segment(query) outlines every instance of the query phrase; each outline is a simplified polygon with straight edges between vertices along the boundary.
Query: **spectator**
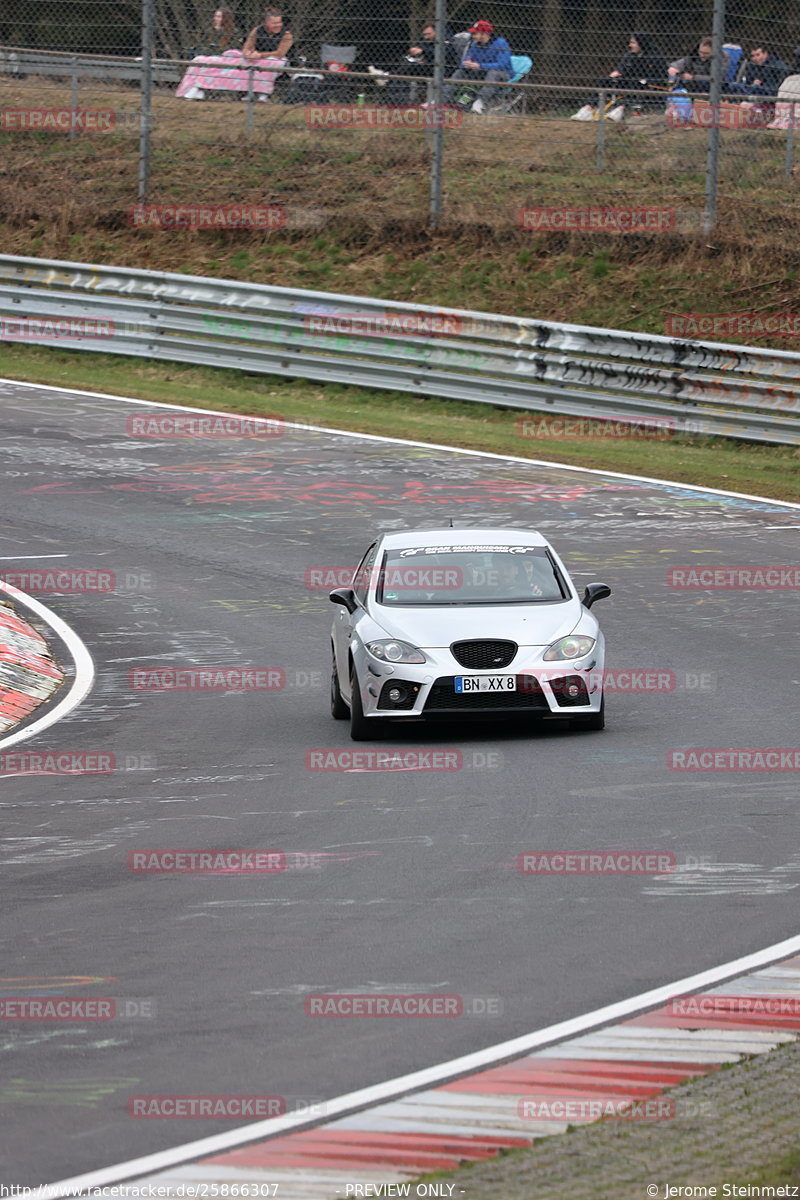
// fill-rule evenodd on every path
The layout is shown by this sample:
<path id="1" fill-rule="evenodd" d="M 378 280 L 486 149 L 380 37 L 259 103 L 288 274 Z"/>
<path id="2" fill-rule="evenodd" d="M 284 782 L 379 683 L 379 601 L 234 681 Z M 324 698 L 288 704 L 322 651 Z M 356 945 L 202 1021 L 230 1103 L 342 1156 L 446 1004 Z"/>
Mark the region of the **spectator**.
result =
<path id="1" fill-rule="evenodd" d="M 637 31 L 631 35 L 628 52 L 624 55 L 616 70 L 599 83 L 598 87 L 609 91 L 654 89 L 666 91 L 667 71 L 666 61 L 656 42 L 648 33 Z M 571 119 L 585 121 L 596 119 L 595 107 L 587 102 Z M 618 104 L 607 114 L 608 120 L 621 121 L 624 115 L 624 105 Z M 633 106 L 635 112 L 642 107 L 642 99 L 635 96 Z"/>
<path id="2" fill-rule="evenodd" d="M 695 51 L 671 63 L 668 68 L 668 75 L 671 80 L 678 79 L 687 86 L 689 92 L 710 92 L 713 51 L 713 42 L 711 37 L 703 37 L 699 43 Z M 723 67 L 722 72 L 723 90 L 727 78 L 729 57 L 723 49 Z"/>
<path id="3" fill-rule="evenodd" d="M 774 129 L 800 128 L 800 72 L 793 71 L 791 75 L 787 76 L 780 85 L 773 118 L 766 127 Z"/>
<path id="4" fill-rule="evenodd" d="M 434 73 L 434 62 L 436 39 L 436 30 L 434 22 L 428 22 L 422 29 L 421 38 L 418 44 L 411 47 L 397 71 L 398 75 L 408 75 L 432 78 Z M 416 81 L 407 85 L 400 81 L 392 81 L 384 101 L 387 104 L 415 103 L 417 87 Z M 459 58 L 449 27 L 445 26 L 444 55 L 444 71 L 446 79 L 459 67 Z M 383 87 L 391 78 L 391 73 L 379 70 L 369 65 L 368 72 L 375 77 L 378 86 Z"/>
<path id="5" fill-rule="evenodd" d="M 783 80 L 791 73 L 791 69 L 785 63 L 759 43 L 750 50 L 750 61 L 745 68 L 744 75 L 741 81 L 730 86 L 728 90 L 751 96 L 776 96 Z"/>
<path id="6" fill-rule="evenodd" d="M 241 36 L 236 26 L 233 12 L 228 8 L 221 8 L 215 12 L 213 20 L 213 33 L 205 48 L 206 53 L 219 53 L 241 42 Z"/>
<path id="7" fill-rule="evenodd" d="M 241 42 L 241 36 L 236 28 L 234 14 L 229 8 L 220 8 L 214 14 L 212 27 L 208 34 L 199 34 L 196 45 L 184 52 L 184 57 L 192 58 L 198 55 L 208 55 L 219 54 Z"/>
<path id="8" fill-rule="evenodd" d="M 504 37 L 494 36 L 494 29 L 491 23 L 485 20 L 479 20 L 468 30 L 472 37 L 459 67 L 452 76 L 454 80 L 468 80 L 472 82 L 484 80 L 491 84 L 508 81 L 512 73 L 510 46 Z M 480 94 L 470 107 L 473 113 L 483 113 L 488 102 L 499 89 L 490 86 L 480 88 Z M 445 104 L 451 103 L 458 84 L 454 82 L 443 91 L 443 100 Z"/>
<path id="9" fill-rule="evenodd" d="M 421 73 L 429 76 L 433 76 L 436 38 L 436 30 L 434 22 L 428 22 L 423 29 L 420 44 L 410 48 L 407 56 L 408 60 L 415 60 L 409 66 L 416 65 Z M 452 39 L 452 32 L 449 27 L 445 25 L 444 36 L 444 59 L 445 75 L 448 76 L 459 67 L 459 56 Z M 403 70 L 403 74 L 416 73 Z"/>
<path id="10" fill-rule="evenodd" d="M 267 8 L 263 24 L 253 29 L 248 36 L 243 47 L 243 56 L 252 63 L 264 59 L 284 59 L 293 43 L 293 35 L 289 30 L 284 28 L 283 14 L 278 8 Z"/>
<path id="11" fill-rule="evenodd" d="M 236 93 L 243 99 L 253 90 L 259 102 L 267 102 L 274 89 L 275 79 L 285 65 L 285 58 L 293 42 L 293 35 L 284 26 L 282 12 L 276 8 L 267 8 L 263 24 L 252 30 L 241 50 L 230 48 L 222 39 L 238 40 L 232 25 L 232 12 L 224 8 L 217 11 L 214 21 L 215 30 L 219 30 L 219 40 L 211 54 L 195 56 L 178 87 L 175 96 L 189 100 L 204 100 L 208 91 Z M 226 13 L 231 19 L 226 21 Z"/>

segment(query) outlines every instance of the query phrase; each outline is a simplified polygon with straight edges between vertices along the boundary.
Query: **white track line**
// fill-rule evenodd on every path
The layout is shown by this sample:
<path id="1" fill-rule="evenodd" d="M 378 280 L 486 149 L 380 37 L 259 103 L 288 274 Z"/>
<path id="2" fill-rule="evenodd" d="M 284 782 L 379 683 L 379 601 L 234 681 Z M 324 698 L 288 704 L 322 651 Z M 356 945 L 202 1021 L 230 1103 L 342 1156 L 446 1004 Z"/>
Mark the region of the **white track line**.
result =
<path id="1" fill-rule="evenodd" d="M 735 498 L 754 500 L 767 504 L 800 510 L 800 504 L 766 497 L 689 484 L 682 482 L 572 465 L 554 461 L 533 459 L 494 452 L 475 450 L 441 444 L 335 429 L 295 422 L 283 421 L 287 428 L 305 429 L 326 434 L 393 444 L 448 451 L 453 453 L 554 468 L 565 471 L 580 472 L 620 479 L 679 487 L 691 491 Z M 240 416 L 250 422 L 267 422 L 268 418 L 259 417 L 191 406 L 152 401 L 101 392 L 96 392 L 0 378 L 0 382 L 79 396 L 114 400 L 128 404 L 144 405 L 217 416 Z"/>
<path id="2" fill-rule="evenodd" d="M 54 1189 L 79 1191 L 112 1184 L 158 1171 L 274 1135 L 326 1123 L 331 1119 L 478 1071 L 556 1042 L 564 1040 L 663 1004 L 673 997 L 702 990 L 735 976 L 800 953 L 800 936 L 795 936 L 765 949 L 572 1019 L 443 1063 L 326 1101 L 324 1122 L 317 1117 L 287 1116 L 262 1121 L 244 1127 L 67 1179 L 48 1186 Z"/>
<path id="3" fill-rule="evenodd" d="M 0 581 L 0 589 L 16 601 L 26 606 L 44 621 L 63 640 L 72 656 L 75 666 L 75 678 L 69 691 L 57 705 L 44 715 L 18 731 L 0 739 L 0 750 L 37 735 L 64 717 L 82 702 L 92 687 L 95 675 L 94 665 L 90 652 L 79 637 L 65 621 L 39 601 L 10 585 Z"/>
<path id="4" fill-rule="evenodd" d="M 325 1103 L 326 1121 L 490 1066 L 660 1005 L 675 996 L 700 990 L 800 952 L 800 935 L 736 960 L 524 1036 L 452 1060 L 448 1062 L 331 1099 Z M 51 1188 L 77 1192 L 130 1179 L 271 1136 L 320 1124 L 319 1118 L 288 1116 L 267 1120 L 52 1184 Z M 800 511 L 800 504 L 655 478 L 436 444 L 286 422 L 286 427 L 379 442 L 440 450 L 472 456 L 676 487 L 701 493 L 752 500 Z M 7 383 L 65 393 L 210 415 L 230 415 L 216 410 L 142 400 L 110 394 L 2 379 Z"/>

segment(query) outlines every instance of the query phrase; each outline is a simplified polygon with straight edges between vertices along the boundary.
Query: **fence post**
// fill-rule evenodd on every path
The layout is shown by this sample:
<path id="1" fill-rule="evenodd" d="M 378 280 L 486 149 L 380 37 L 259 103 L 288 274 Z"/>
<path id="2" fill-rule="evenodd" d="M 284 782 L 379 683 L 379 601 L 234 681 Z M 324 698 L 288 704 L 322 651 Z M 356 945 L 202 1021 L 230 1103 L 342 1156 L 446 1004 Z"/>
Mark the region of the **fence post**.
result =
<path id="1" fill-rule="evenodd" d="M 431 166 L 429 219 L 430 229 L 436 229 L 441 218 L 444 133 L 443 85 L 445 61 L 445 47 L 446 0 L 436 0 L 435 17 L 436 39 L 434 49 L 433 107 L 423 110 L 434 115 L 433 144 Z"/>
<path id="2" fill-rule="evenodd" d="M 708 236 L 715 230 L 717 215 L 717 205 L 722 83 L 725 59 L 723 51 L 725 12 L 725 0 L 714 0 L 712 39 L 712 68 L 709 99 L 711 114 L 707 151 L 705 202 L 703 225 L 704 235 Z"/>
<path id="3" fill-rule="evenodd" d="M 141 82 L 140 127 L 139 166 L 139 182 L 138 195 L 140 200 L 145 198 L 149 189 L 151 137 L 152 86 L 153 18 L 153 0 L 143 0 L 142 9 L 142 57 Z"/>
<path id="4" fill-rule="evenodd" d="M 793 149 L 796 107 L 794 100 L 790 106 L 790 118 L 787 133 L 785 164 L 785 179 L 791 180 L 793 168 Z"/>
<path id="5" fill-rule="evenodd" d="M 253 133 L 254 103 L 254 68 L 251 64 L 248 68 L 247 112 L 246 127 L 247 137 L 252 139 Z"/>
<path id="6" fill-rule="evenodd" d="M 605 169 L 605 116 L 606 94 L 605 90 L 601 89 L 598 94 L 598 124 L 596 144 L 596 166 L 599 171 Z"/>
<path id="7" fill-rule="evenodd" d="M 76 133 L 76 124 L 78 104 L 78 82 L 77 59 L 74 55 L 71 60 L 71 77 L 70 100 L 71 115 L 70 126 L 69 139 L 74 140 Z"/>

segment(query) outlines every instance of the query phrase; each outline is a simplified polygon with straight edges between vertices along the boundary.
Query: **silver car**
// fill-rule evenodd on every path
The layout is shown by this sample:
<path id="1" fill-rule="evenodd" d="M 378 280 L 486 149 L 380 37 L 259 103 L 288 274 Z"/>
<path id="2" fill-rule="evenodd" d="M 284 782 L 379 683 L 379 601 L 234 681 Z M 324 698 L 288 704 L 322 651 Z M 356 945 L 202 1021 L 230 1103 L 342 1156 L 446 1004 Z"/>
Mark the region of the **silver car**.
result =
<path id="1" fill-rule="evenodd" d="M 331 711 L 335 719 L 349 719 L 352 740 L 360 741 L 379 736 L 386 721 L 519 715 L 539 719 L 569 718 L 574 727 L 596 730 L 604 728 L 603 668 L 604 637 L 590 607 L 611 593 L 603 583 L 588 584 L 581 599 L 556 552 L 539 532 L 514 529 L 447 529 L 400 531 L 382 535 L 368 548 L 349 586 L 329 593 L 337 608 L 332 627 Z"/>

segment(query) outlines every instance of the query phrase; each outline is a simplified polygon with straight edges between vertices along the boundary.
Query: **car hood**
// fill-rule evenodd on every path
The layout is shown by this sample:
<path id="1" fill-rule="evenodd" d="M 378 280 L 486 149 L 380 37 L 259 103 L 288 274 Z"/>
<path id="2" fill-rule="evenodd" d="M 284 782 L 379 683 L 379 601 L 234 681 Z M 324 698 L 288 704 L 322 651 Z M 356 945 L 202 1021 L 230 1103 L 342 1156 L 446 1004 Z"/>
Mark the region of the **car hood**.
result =
<path id="1" fill-rule="evenodd" d="M 574 599 L 564 603 L 540 605 L 511 605 L 450 608 L 444 607 L 394 609 L 375 605 L 372 609 L 372 618 L 391 636 L 411 643 L 422 649 L 446 648 L 456 641 L 471 639 L 511 639 L 521 646 L 545 646 L 572 632 L 583 612 L 580 600 Z"/>

